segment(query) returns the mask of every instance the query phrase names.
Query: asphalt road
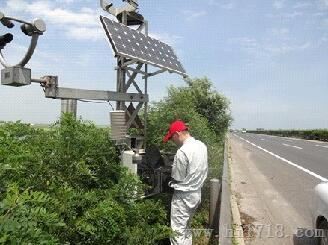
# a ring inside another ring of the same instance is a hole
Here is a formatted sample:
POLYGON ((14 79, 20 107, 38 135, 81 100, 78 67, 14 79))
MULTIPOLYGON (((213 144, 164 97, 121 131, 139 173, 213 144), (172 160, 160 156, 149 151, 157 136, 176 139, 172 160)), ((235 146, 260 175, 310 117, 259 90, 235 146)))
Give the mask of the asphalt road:
MULTIPOLYGON (((238 164, 234 167, 237 180, 236 190, 241 194, 243 211, 251 213, 259 218, 266 216, 268 218, 263 218, 263 222, 271 222, 271 224, 284 224, 289 230, 294 231, 299 228, 306 229, 312 229, 312 216, 313 190, 316 184, 328 179, 328 143, 313 141, 264 135, 244 133, 231 133, 230 136, 232 152, 232 156, 238 164), (251 201, 247 201, 248 196, 249 199, 260 200, 261 204, 258 205, 251 201), (249 184, 248 189, 254 189, 252 193, 247 194, 247 184, 249 184), (266 210, 261 213, 253 210, 256 210, 266 210)), ((284 244, 303 244, 291 239, 284 244)))
POLYGON ((321 176, 326 179, 328 179, 328 142, 310 141, 299 139, 280 137, 265 135, 251 134, 247 133, 241 134, 240 133, 236 135, 253 143, 284 158, 305 168, 321 176))

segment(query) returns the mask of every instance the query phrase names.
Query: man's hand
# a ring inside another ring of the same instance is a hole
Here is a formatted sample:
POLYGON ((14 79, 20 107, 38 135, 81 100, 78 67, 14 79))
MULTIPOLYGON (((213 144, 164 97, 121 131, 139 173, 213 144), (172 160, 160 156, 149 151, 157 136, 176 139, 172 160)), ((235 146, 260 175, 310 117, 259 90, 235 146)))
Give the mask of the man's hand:
POLYGON ((172 177, 171 179, 168 183, 168 186, 172 188, 173 188, 173 185, 178 183, 179 182, 174 179, 172 177))

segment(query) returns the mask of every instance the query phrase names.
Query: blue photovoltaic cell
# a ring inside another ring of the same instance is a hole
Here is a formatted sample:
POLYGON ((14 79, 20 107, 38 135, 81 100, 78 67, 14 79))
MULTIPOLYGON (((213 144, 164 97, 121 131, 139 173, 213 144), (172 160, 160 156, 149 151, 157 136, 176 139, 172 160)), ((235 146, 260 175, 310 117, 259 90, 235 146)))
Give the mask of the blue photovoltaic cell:
POLYGON ((186 76, 186 72, 174 52, 172 48, 168 45, 160 41, 147 36, 140 32, 131 28, 102 16, 100 18, 107 35, 109 39, 115 54, 121 56, 137 60, 143 63, 149 64, 168 70, 168 71, 177 73, 181 75, 186 76))

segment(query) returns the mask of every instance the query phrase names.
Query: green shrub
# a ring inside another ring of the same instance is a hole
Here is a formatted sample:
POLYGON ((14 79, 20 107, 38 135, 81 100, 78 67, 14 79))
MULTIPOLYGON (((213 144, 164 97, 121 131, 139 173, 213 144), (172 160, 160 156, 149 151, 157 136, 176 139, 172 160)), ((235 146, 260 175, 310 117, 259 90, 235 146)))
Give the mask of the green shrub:
POLYGON ((131 244, 135 241, 142 241, 142 244, 155 244, 158 240, 170 236, 170 230, 166 223, 165 212, 160 202, 149 200, 140 200, 145 187, 135 175, 129 174, 127 170, 121 166, 115 146, 111 142, 105 129, 100 129, 91 123, 73 119, 70 115, 65 115, 62 120, 54 125, 48 130, 37 129, 21 123, 5 123, 0 126, 0 199, 0 243, 9 244, 131 244), (142 229, 146 232, 135 232, 142 229))
POLYGON ((0 204, 0 244, 58 244, 59 240, 55 235, 56 230, 65 227, 65 223, 53 209, 52 204, 52 198, 48 195, 42 192, 27 190, 20 192, 17 185, 13 185, 8 187, 5 197, 0 204))

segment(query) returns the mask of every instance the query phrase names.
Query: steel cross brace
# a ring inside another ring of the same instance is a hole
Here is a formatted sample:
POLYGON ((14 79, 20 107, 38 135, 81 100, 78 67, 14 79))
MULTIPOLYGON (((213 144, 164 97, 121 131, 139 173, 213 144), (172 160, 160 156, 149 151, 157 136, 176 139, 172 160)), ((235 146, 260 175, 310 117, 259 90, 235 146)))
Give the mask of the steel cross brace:
MULTIPOLYGON (((133 84, 140 96, 144 95, 144 94, 138 85, 136 78, 140 73, 145 73, 141 70, 144 65, 143 63, 132 61, 128 61, 122 65, 121 69, 124 69, 126 74, 129 78, 125 85, 125 89, 124 92, 126 92, 131 86, 133 84), (138 65, 134 68, 129 67, 129 65, 133 65, 136 64, 138 65), (132 73, 128 72, 130 71, 134 71, 132 73)), ((149 102, 147 101, 143 102, 139 102, 139 103, 135 109, 132 114, 130 112, 126 106, 124 104, 124 109, 126 112, 129 119, 128 120, 127 125, 126 123, 127 128, 130 128, 132 124, 137 127, 138 127, 137 123, 135 120, 139 112, 145 103, 149 102)))
MULTIPOLYGON (((125 93, 128 90, 132 83, 133 83, 136 88, 140 94, 141 93, 142 93, 135 80, 138 74, 138 72, 133 72, 132 75, 128 72, 130 71, 126 71, 127 75, 129 76, 129 80, 127 82, 125 86, 125 93)), ((141 63, 137 65, 136 70, 141 70, 141 69, 143 65, 143 63, 142 65, 141 63)))
MULTIPOLYGON (((136 81, 135 81, 133 78, 132 83, 136 89, 140 94, 144 94, 143 93, 139 87, 136 81)), ((127 70, 127 74, 130 78, 131 76, 131 75, 127 70)))
POLYGON ((129 119, 126 125, 128 129, 129 128, 130 128, 133 123, 137 128, 138 126, 135 121, 135 119, 137 116, 144 103, 142 102, 140 102, 137 106, 133 113, 132 112, 132 116, 127 109, 126 105, 125 108, 125 112, 126 110, 128 117, 129 115, 129 119))

